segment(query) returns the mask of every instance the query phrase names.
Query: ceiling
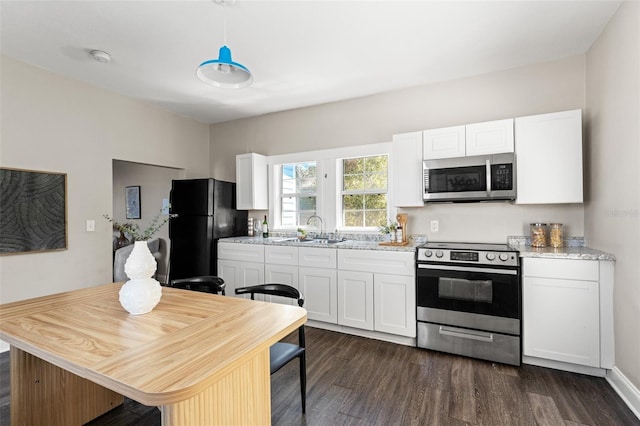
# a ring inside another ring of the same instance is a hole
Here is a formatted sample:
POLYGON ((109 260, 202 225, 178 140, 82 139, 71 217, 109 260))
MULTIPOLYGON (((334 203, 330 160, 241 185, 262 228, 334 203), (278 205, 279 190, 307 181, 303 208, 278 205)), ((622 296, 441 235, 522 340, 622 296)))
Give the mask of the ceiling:
POLYGON ((391 1, 331 1, 327 0, 259 1, 238 0, 226 6, 227 40, 235 61, 247 66, 253 74, 253 85, 244 89, 219 89, 198 81, 195 71, 200 62, 216 58, 223 43, 223 6, 211 1, 1 1, 0 5, 0 52, 7 56, 112 91, 153 104, 159 107, 205 123, 214 123, 369 95, 557 59, 586 52, 620 5, 620 1, 391 1), (87 53, 94 48, 110 52, 113 59, 108 65, 94 61, 87 53))

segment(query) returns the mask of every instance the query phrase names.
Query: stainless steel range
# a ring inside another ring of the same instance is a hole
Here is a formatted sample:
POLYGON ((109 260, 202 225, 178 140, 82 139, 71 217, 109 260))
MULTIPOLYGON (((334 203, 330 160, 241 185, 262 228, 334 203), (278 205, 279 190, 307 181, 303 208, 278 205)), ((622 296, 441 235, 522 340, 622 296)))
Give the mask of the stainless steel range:
POLYGON ((418 248, 416 268, 417 340, 418 347, 451 353, 514 365, 521 365, 521 289, 520 267, 518 252, 505 245, 469 243, 435 243, 426 244, 418 248))

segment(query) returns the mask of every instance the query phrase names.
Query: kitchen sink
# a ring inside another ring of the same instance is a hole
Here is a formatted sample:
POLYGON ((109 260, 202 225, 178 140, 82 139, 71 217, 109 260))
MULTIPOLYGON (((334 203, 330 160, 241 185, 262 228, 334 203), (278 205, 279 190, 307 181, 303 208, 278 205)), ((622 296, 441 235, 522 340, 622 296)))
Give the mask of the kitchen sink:
POLYGON ((312 239, 300 241, 303 243, 307 243, 324 244, 334 244, 339 243, 345 241, 343 240, 327 239, 323 238, 321 239, 312 239))

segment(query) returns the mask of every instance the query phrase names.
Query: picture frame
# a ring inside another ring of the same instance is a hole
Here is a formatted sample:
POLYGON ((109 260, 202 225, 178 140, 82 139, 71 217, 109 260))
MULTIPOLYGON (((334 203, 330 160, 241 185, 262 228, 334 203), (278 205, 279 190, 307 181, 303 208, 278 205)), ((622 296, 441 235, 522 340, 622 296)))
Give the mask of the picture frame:
POLYGON ((141 211, 140 190, 140 186, 125 186, 125 199, 126 219, 141 219, 141 211))
POLYGON ((1 167, 0 172, 0 225, 0 256, 9 255, 66 250, 68 242, 67 217, 67 173, 62 173, 9 168, 1 167))

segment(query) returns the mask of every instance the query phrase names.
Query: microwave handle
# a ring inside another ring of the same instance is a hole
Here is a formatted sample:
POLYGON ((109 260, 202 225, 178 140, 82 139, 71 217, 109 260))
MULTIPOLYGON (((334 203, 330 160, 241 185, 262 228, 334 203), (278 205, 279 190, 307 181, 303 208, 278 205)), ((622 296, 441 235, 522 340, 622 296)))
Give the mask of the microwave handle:
POLYGON ((486 162, 486 181, 487 193, 490 194, 492 190, 491 183, 491 163, 489 159, 487 159, 486 162))

